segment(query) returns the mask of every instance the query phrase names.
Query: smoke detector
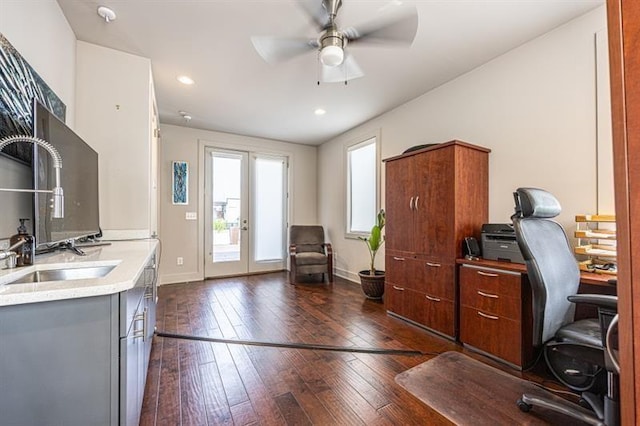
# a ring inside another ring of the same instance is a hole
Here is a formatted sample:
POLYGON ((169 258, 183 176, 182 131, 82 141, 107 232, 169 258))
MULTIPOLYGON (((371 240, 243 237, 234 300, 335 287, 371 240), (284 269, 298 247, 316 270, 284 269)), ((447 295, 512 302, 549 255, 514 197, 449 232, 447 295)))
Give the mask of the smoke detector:
POLYGON ((115 12, 111 9, 105 6, 99 6, 97 10, 98 15, 104 19, 105 19, 106 23, 108 23, 115 20, 116 16, 115 12))

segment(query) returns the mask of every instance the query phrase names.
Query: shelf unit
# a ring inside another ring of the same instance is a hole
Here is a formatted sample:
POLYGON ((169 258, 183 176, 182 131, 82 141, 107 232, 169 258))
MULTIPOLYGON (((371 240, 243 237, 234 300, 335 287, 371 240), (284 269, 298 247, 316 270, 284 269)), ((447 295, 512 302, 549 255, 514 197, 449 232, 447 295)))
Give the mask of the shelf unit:
POLYGON ((576 230, 574 235, 577 239, 577 245, 574 249, 575 253, 587 258, 579 262, 580 270, 605 274, 616 275, 617 271, 617 261, 615 220, 615 215, 576 215, 575 219, 576 225, 576 230))

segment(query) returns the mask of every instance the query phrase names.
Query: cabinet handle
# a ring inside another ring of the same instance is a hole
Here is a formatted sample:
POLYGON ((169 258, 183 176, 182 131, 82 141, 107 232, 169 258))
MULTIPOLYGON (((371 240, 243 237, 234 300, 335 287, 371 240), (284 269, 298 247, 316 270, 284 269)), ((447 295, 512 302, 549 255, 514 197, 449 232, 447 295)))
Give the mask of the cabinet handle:
POLYGON ((405 258, 399 257, 393 257, 393 260, 400 261, 405 261, 405 258))
POLYGON ((416 196, 415 200, 415 204, 414 204, 416 212, 418 210, 418 206, 419 196, 416 196))
POLYGON ((147 286, 145 290, 144 299, 152 299, 153 297, 153 289, 151 286, 147 286))
POLYGON ((478 290, 477 293, 478 294, 481 296, 489 298, 493 298, 498 299, 499 297, 498 295, 486 293, 482 291, 478 290))
POLYGON ((497 274, 484 272, 482 271, 477 271, 477 274, 484 276, 491 277, 498 277, 499 275, 497 274))
POLYGON ((484 318, 492 320, 499 320, 499 317, 491 315, 485 314, 483 312, 479 311, 477 311, 478 315, 479 315, 484 318))
POLYGON ((399 287, 394 285, 393 288, 394 289, 400 291, 404 291, 405 289, 401 287, 399 287))
POLYGON ((133 334, 133 338, 142 338, 144 342, 145 340, 146 342, 147 332, 147 309, 145 306, 143 313, 141 314, 135 315, 133 319, 134 323, 141 321, 143 322, 143 325, 142 330, 135 330, 134 328, 133 334))
POLYGON ((410 210, 413 210, 413 205, 414 197, 411 197, 409 205, 410 210))
POLYGON ((426 262, 426 265, 430 267, 441 267, 441 264, 437 263, 426 262))
POLYGON ((431 301, 438 302, 442 301, 441 300, 440 298, 432 297, 428 295, 425 295, 425 298, 431 301))

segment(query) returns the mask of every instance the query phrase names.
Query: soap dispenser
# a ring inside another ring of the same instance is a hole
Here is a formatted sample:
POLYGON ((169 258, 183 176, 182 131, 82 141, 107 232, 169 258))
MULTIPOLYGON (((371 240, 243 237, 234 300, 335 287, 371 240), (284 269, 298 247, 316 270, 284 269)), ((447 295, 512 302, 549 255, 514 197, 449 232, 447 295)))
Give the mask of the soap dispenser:
POLYGON ((24 241, 20 246, 16 248, 16 266, 33 265, 33 257, 35 253, 35 240, 33 236, 29 235, 25 223, 28 219, 23 218, 19 219, 20 225, 17 229, 18 233, 14 235, 10 238, 10 246, 13 246, 18 243, 24 241))

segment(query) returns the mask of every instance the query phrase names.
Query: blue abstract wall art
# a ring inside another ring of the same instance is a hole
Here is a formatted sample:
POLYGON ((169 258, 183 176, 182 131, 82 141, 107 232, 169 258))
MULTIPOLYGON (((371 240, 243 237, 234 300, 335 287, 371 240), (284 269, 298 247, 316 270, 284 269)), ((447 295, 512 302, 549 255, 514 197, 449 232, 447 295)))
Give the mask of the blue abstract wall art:
POLYGON ((172 201, 174 205, 188 205, 188 163, 183 161, 172 161, 172 201))

